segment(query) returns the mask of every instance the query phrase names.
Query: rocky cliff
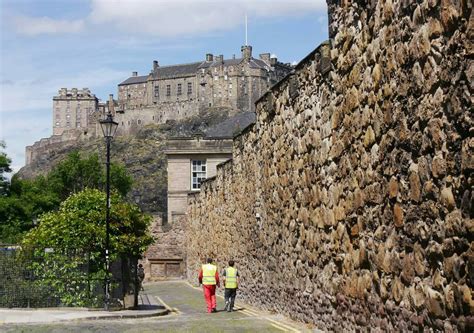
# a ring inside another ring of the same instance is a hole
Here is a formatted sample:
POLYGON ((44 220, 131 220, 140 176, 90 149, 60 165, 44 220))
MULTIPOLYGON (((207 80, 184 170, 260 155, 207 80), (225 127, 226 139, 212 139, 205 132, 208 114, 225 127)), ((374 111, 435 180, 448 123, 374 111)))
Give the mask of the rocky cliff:
MULTIPOLYGON (((227 108, 209 108, 198 115, 181 121, 169 121, 165 124, 149 125, 142 127, 133 135, 115 137, 111 146, 111 161, 123 164, 133 179, 133 188, 129 195, 130 200, 138 203, 146 212, 166 212, 167 175, 166 170, 166 157, 163 152, 168 138, 179 136, 189 136, 199 133, 205 136, 208 131, 214 137, 216 129, 225 129, 224 133, 217 133, 217 135, 231 135, 232 131, 238 131, 242 125, 234 120, 246 114, 235 115, 235 111, 227 108)), ((20 170, 18 175, 23 178, 32 178, 41 174, 45 174, 69 153, 76 150, 85 154, 98 153, 100 158, 105 161, 105 144, 103 138, 93 138, 80 140, 53 140, 43 139, 44 143, 34 147, 36 158, 20 170)))

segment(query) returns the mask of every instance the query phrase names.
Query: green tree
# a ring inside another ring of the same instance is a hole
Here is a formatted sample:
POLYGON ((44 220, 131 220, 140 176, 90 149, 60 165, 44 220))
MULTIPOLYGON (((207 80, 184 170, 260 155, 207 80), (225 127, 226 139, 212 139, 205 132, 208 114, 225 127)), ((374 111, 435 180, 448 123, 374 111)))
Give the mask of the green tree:
POLYGON ((0 151, 0 196, 5 196, 8 192, 8 187, 9 183, 6 177, 5 178, 5 173, 8 173, 12 171, 11 166, 11 160, 3 150, 7 147, 4 141, 0 141, 0 149, 3 151, 0 151))
MULTIPOLYGON (((93 154, 83 159, 78 151, 71 153, 48 174, 47 179, 48 184, 53 192, 59 195, 63 200, 68 197, 71 193, 76 193, 88 188, 105 189, 105 167, 100 161, 97 154, 93 154)), ((124 197, 130 189, 132 184, 132 180, 123 166, 111 162, 111 188, 116 190, 124 197)))
MULTIPOLYGON (((7 243, 16 243, 20 241, 24 234, 34 226, 38 216, 46 212, 56 210, 62 202, 72 194, 79 192, 87 188, 105 189, 105 166, 101 163, 97 154, 93 154, 83 158, 79 152, 72 152, 45 176, 39 176, 32 180, 24 180, 14 175, 8 188, 6 195, 0 195, 0 233, 0 242, 7 243)), ((111 163, 111 188, 124 197, 131 188, 132 180, 122 165, 111 163)), ((4 175, 2 170, 10 170, 6 166, 2 169, 0 164, 0 175, 4 175)), ((5 157, 5 165, 9 165, 9 159, 5 157)))
MULTIPOLYGON (((71 196, 61 204, 59 210, 44 214, 39 218, 40 224, 25 235, 22 246, 28 254, 35 258, 39 258, 34 267, 36 273, 44 283, 52 286, 65 305, 83 306, 89 300, 93 286, 89 281, 103 281, 105 274, 103 257, 106 237, 105 226, 106 197, 104 192, 94 189, 87 189, 71 196), (89 267, 87 271, 80 269, 85 266, 89 267), (44 249, 53 249, 48 251, 44 249)), ((111 199, 110 232, 110 252, 112 261, 120 257, 139 257, 154 240, 148 231, 151 220, 149 216, 143 214, 137 206, 127 203, 117 194, 112 194, 111 199)))

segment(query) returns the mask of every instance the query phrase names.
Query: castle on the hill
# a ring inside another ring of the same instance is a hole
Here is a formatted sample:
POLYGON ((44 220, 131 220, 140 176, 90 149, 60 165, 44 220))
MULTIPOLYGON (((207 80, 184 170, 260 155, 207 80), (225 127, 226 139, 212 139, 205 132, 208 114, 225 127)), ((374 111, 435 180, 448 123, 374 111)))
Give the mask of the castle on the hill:
POLYGON ((260 54, 258 59, 252 56, 252 46, 246 45, 241 48, 241 58, 224 59, 223 55, 206 54, 205 60, 192 63, 167 66, 159 66, 158 61, 153 61, 153 67, 148 75, 140 76, 135 71, 129 78, 118 84, 118 100, 109 99, 108 103, 101 103, 89 89, 60 89, 58 96, 53 96, 53 135, 69 135, 65 132, 75 132, 94 137, 97 132, 97 122, 113 103, 115 120, 120 123, 118 134, 127 134, 147 124, 154 123, 163 123, 169 120, 178 120, 197 114, 203 109, 225 107, 239 112, 254 111, 254 102, 266 92, 268 88, 290 73, 292 69, 292 65, 282 63, 268 53, 260 54))

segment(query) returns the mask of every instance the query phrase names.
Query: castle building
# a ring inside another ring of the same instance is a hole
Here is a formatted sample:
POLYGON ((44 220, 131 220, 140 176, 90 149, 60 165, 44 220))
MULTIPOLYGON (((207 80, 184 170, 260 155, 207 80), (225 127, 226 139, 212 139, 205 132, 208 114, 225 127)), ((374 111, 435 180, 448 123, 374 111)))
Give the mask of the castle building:
POLYGON ((224 59, 223 55, 215 56, 211 54, 207 54, 204 60, 198 62, 168 66, 159 66, 158 61, 153 61, 153 66, 149 75, 139 76, 136 71, 127 79, 118 85, 118 100, 117 121, 122 125, 122 129, 132 126, 142 125, 148 123, 162 123, 168 120, 179 120, 198 113, 205 108, 218 107, 227 107, 241 112, 254 111, 254 102, 266 92, 268 88, 292 71, 291 65, 282 63, 268 53, 260 54, 258 60, 252 56, 252 46, 246 45, 241 48, 241 58, 224 59))
POLYGON ((69 90, 66 88, 61 88, 58 93, 58 95, 53 97, 53 135, 61 135, 64 131, 74 129, 83 129, 87 130, 94 122, 95 115, 99 109, 99 99, 86 88, 81 89, 73 88, 69 90))

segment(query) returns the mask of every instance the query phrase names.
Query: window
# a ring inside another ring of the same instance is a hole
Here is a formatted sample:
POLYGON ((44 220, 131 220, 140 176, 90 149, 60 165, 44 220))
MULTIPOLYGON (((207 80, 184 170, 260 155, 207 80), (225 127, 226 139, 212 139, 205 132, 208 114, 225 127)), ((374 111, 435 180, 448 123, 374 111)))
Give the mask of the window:
POLYGON ((189 82, 187 84, 187 93, 188 95, 192 94, 192 84, 193 83, 189 82))
POLYGON ((157 84, 154 88, 154 97, 157 99, 159 99, 159 87, 157 84))
POLYGON ((171 85, 167 85, 166 88, 166 96, 171 96, 171 85))
POLYGON ((192 165, 191 178, 191 189, 194 190, 199 190, 201 186, 202 181, 206 179, 206 161, 204 160, 192 160, 191 167, 192 165))
POLYGON ((58 127, 60 126, 60 122, 58 121, 54 124, 58 127))
POLYGON ((180 83, 178 83, 177 88, 177 95, 181 95, 182 93, 182 84, 180 83))

